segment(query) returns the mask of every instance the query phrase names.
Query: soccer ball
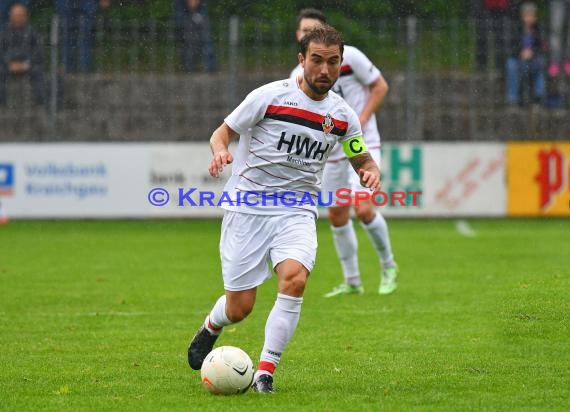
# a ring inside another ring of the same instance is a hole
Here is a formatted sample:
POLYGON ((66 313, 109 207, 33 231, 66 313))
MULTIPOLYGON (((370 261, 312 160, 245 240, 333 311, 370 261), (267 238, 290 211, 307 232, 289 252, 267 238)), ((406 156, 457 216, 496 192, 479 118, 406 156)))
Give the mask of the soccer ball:
POLYGON ((222 346, 213 350, 206 356, 201 369, 201 378, 203 386, 211 393, 227 395, 234 394, 241 394, 246 392, 252 383, 254 375, 254 370, 252 361, 245 351, 239 348, 232 346, 222 346))

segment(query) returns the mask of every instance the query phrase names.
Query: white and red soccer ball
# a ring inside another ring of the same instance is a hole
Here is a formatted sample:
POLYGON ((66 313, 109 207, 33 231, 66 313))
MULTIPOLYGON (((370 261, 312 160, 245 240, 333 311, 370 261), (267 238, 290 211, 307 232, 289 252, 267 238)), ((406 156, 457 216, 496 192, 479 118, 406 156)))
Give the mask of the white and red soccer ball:
POLYGON ((239 394, 245 393, 251 385, 254 377, 254 368, 251 358, 242 349, 232 346, 222 346, 213 350, 206 356, 201 369, 201 378, 203 386, 211 393, 224 395, 239 394))

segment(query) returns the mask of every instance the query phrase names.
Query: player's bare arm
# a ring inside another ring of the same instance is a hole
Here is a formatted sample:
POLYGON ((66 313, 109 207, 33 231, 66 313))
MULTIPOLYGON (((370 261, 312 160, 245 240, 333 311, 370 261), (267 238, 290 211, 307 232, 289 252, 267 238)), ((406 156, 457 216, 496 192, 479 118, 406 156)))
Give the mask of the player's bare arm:
POLYGON ((380 170, 377 164, 373 159, 369 152, 365 152, 356 156, 349 158, 349 160, 353 168, 359 175, 362 186, 366 187, 373 191, 377 191, 380 190, 380 170))
POLYGON ((217 178, 220 174, 225 166, 232 163, 233 157, 229 151, 229 145, 233 139, 235 139, 239 137, 238 133, 233 130, 224 122, 222 125, 215 130, 210 139, 210 145, 213 156, 209 168, 210 175, 217 178))
POLYGON ((367 122, 372 115, 379 108, 383 101, 389 90, 389 87, 386 81, 381 74, 374 82, 369 85, 370 93, 369 97, 365 106, 359 116, 360 123, 363 125, 367 122))
POLYGON ((343 150, 353 168, 359 176, 361 185, 375 191, 380 190, 380 171, 378 166, 368 151, 366 145, 362 136, 356 136, 347 140, 342 143, 343 150))

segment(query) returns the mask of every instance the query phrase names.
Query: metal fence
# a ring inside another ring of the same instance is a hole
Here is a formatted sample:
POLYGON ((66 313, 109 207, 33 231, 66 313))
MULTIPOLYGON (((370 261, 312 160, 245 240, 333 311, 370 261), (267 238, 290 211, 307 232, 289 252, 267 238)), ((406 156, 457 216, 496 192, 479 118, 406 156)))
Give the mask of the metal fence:
MULTIPOLYGON (((297 61, 293 22, 260 21, 253 17, 239 20, 234 17, 213 25, 212 36, 217 65, 214 73, 198 67, 194 73, 185 71, 182 55, 183 49, 180 32, 173 22, 98 20, 91 32, 78 35, 90 36, 92 64, 88 72, 75 72, 66 67, 65 34, 57 18, 36 29, 42 34, 45 82, 49 98, 44 105, 34 105, 27 77, 9 77, 7 106, 0 107, 0 141, 152 141, 205 140, 234 106, 252 89, 267 82, 287 77, 297 61)), ((565 79, 549 83, 549 97, 538 106, 510 107, 505 104, 505 72, 494 64, 501 51, 496 46, 504 47, 503 56, 507 55, 511 27, 507 23, 501 43, 494 42, 492 31, 484 32, 489 48, 489 61, 482 67, 477 61, 477 22, 470 20, 431 21, 410 18, 385 21, 367 21, 343 30, 346 41, 364 51, 382 71, 391 87, 388 97, 378 112, 380 130, 384 141, 551 139, 570 138, 569 114, 563 103, 568 84, 565 79)))

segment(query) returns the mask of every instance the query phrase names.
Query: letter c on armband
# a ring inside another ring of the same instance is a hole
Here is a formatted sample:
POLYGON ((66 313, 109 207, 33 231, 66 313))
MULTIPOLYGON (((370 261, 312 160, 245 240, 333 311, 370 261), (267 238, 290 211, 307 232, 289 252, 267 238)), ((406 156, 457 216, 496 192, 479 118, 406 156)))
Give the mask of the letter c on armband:
POLYGON ((342 143, 343 145, 343 150, 345 154, 348 158, 351 158, 367 151, 368 150, 362 136, 358 136, 350 139, 342 143))

